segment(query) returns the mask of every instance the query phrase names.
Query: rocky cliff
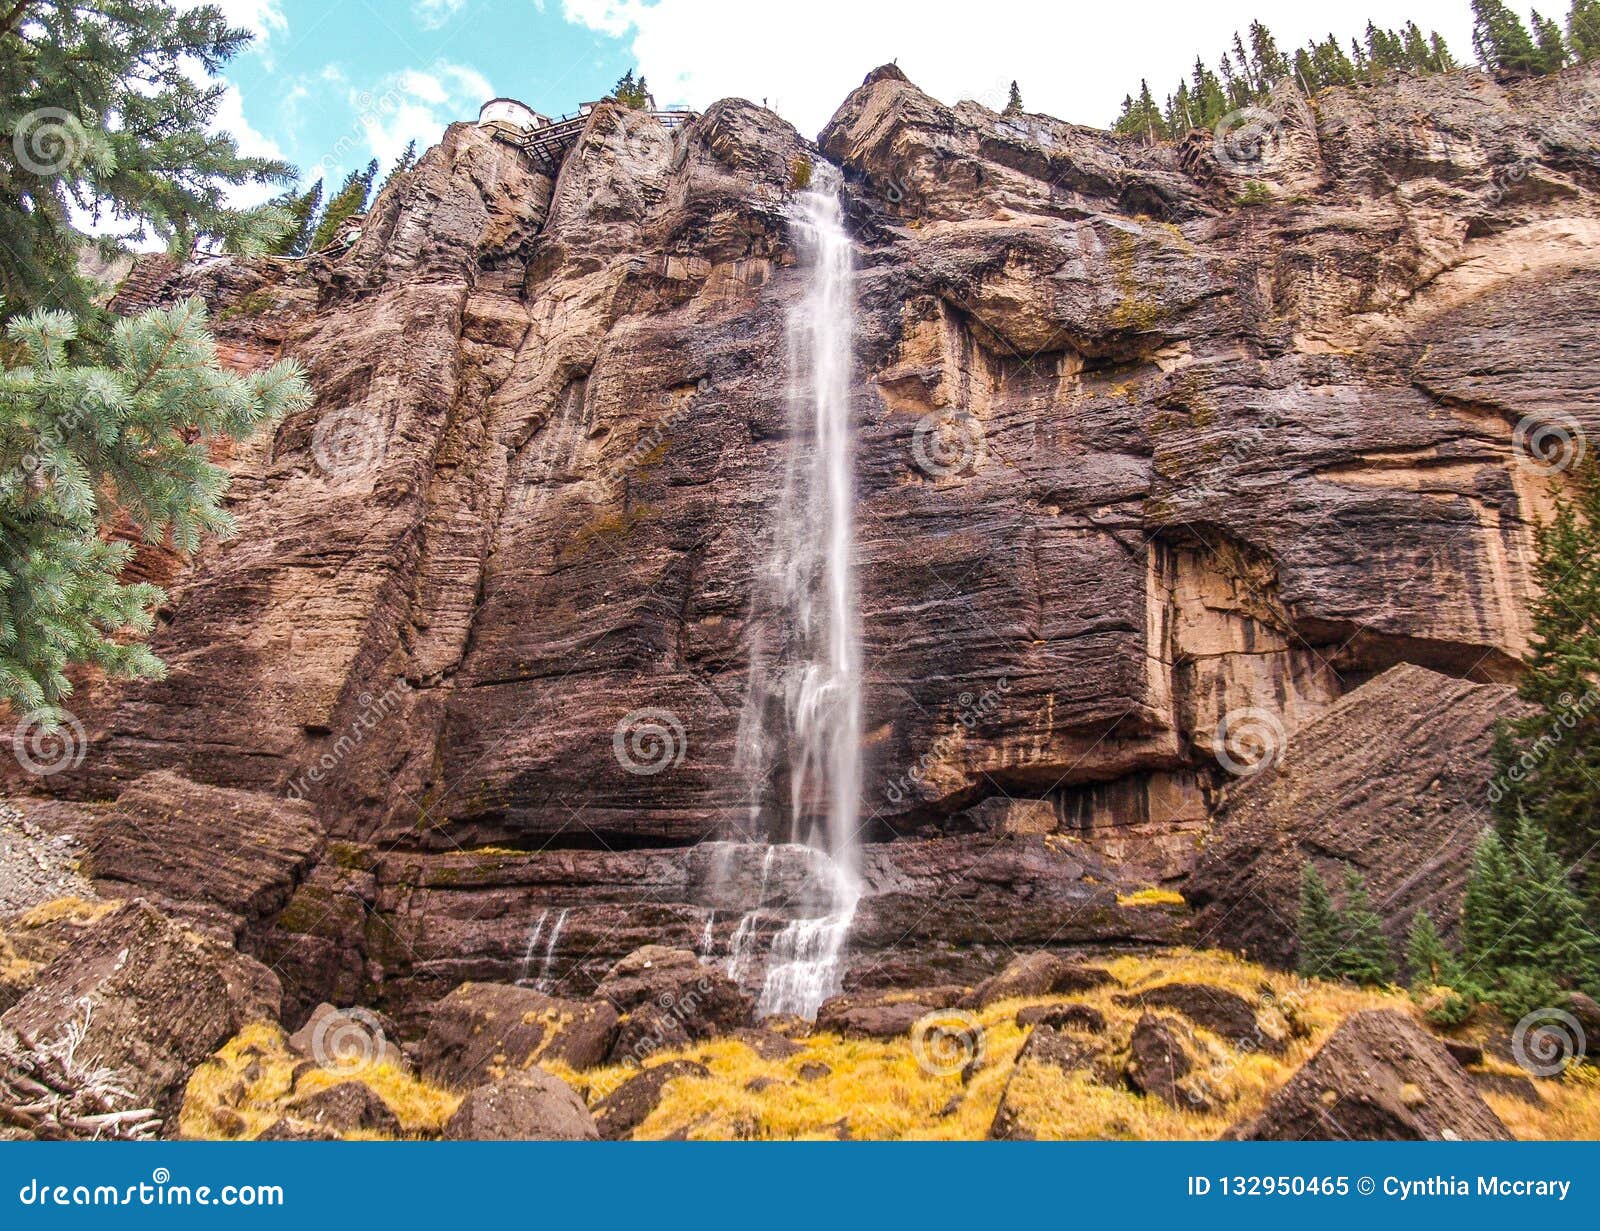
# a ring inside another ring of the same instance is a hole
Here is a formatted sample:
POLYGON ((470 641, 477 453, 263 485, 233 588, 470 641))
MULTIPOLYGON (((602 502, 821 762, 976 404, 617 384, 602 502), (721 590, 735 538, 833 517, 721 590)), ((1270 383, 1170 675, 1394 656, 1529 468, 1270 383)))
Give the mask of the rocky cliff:
POLYGON ((1320 714, 1396 663, 1455 677, 1465 692, 1514 680, 1526 641, 1531 526, 1562 463, 1600 421, 1591 346, 1600 324, 1600 72, 1591 66, 1507 87, 1472 71, 1281 99, 1250 158, 1198 136, 1177 148, 1143 146, 1049 118, 937 103, 890 67, 870 74, 813 144, 766 109, 730 99, 673 133, 645 114, 602 105, 554 178, 490 128, 459 124, 380 196, 350 247, 304 260, 223 261, 135 276, 121 306, 203 295, 230 361, 249 366, 292 354, 307 365, 317 404, 231 457, 239 535, 188 562, 148 555, 139 564, 172 592, 154 644, 171 671, 159 684, 84 687, 73 705, 91 740, 81 767, 48 778, 51 792, 104 801, 156 769, 205 785, 307 800, 333 852, 296 878, 279 923, 250 923, 293 1003, 527 973, 530 928, 543 912, 569 919, 549 976, 582 986, 642 939, 726 951, 746 900, 718 904, 696 890, 696 862, 745 815, 749 789, 731 767, 750 655, 774 630, 751 600, 770 540, 786 441, 784 314, 800 282, 785 206, 808 166, 824 157, 842 169, 857 246, 856 517, 865 660, 870 895, 855 937, 859 982, 947 970, 1015 947, 1162 940, 1176 919, 1117 891, 1186 877, 1231 785, 1295 751, 1320 714), (664 758, 639 774, 620 741, 638 710, 669 712, 664 758))

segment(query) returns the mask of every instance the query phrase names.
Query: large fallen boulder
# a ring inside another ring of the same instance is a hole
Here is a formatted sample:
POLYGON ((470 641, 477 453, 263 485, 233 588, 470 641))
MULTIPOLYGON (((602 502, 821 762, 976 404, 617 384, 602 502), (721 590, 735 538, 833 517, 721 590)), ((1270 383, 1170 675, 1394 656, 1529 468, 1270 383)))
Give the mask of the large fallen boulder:
POLYGON ((1239 1051, 1263 1051, 1281 1053, 1287 1041, 1260 1020, 1251 1002, 1239 994, 1211 984, 1173 982, 1114 997, 1116 1002, 1126 1006, 1175 1010, 1193 1023, 1213 1033, 1239 1051))
POLYGON ((1291 965, 1295 957, 1294 935, 1282 922, 1295 917, 1303 865, 1312 860, 1334 885, 1345 865, 1360 869, 1395 944, 1400 947, 1415 911, 1426 908, 1447 935, 1455 926, 1473 848, 1486 824, 1486 786, 1492 775, 1490 752, 1497 720, 1516 708, 1515 690, 1508 686, 1470 683, 1409 664, 1393 667, 1350 693, 1295 734, 1277 764, 1231 787, 1207 845, 1183 892, 1197 914, 1191 925, 1194 943, 1232 948, 1267 964, 1291 965))
POLYGON ((514 1073, 470 1091, 445 1126, 442 1135, 447 1140, 491 1141, 496 1140, 595 1140, 600 1137, 593 1118, 575 1091, 562 1080, 536 1067, 514 1073))
POLYGON ((360 1069, 372 1064, 386 1064, 399 1071, 409 1072, 411 1066, 396 1041, 400 1037, 394 1023, 384 1015, 363 1007, 339 1008, 323 1002, 313 1010, 302 1027, 287 1037, 290 1051, 323 1067, 348 1070, 360 1069))
POLYGON ((260 924, 285 907, 295 887, 309 871, 323 844, 323 833, 309 804, 273 795, 201 785, 168 770, 143 775, 119 796, 114 807, 94 809, 89 820, 85 869, 106 896, 147 896, 175 912, 192 913, 207 906, 220 914, 219 922, 237 933, 247 926, 260 924))
POLYGON ((693 951, 649 944, 634 951, 615 964, 595 990, 596 996, 611 1003, 619 1013, 630 1014, 648 1005, 656 1015, 665 1014, 675 1020, 692 1040, 720 1035, 750 1024, 754 1000, 720 970, 701 963, 693 951))
POLYGON ((1177 1109, 1198 1107, 1203 1096, 1199 1090, 1184 1081, 1195 1068, 1194 1060, 1185 1046, 1175 1022, 1147 1012, 1140 1017, 1131 1034, 1129 1045, 1130 1057, 1126 1072, 1129 1085, 1139 1092, 1158 1098, 1177 1109))
POLYGON ((706 1067, 694 1061, 674 1060, 648 1068, 626 1081, 594 1107, 593 1115, 601 1136, 609 1141, 626 1139, 643 1123, 662 1101, 666 1088, 673 1080, 684 1077, 704 1077, 708 1075, 706 1067))
POLYGON ((1247 1140, 1510 1140, 1510 1133, 1479 1094, 1469 1076, 1438 1040, 1406 1014, 1393 1010, 1368 1010, 1349 1017, 1284 1087, 1277 1091, 1255 1118, 1228 1131, 1229 1138, 1247 1140))
POLYGON ((360 1131, 376 1133, 388 1136, 399 1136, 402 1130, 399 1121, 379 1094, 363 1082, 346 1079, 294 1098, 288 1105, 292 1118, 320 1129, 327 1129, 341 1136, 360 1131))
POLYGON ((509 984, 466 983, 435 1004, 417 1058, 426 1079, 447 1086, 461 1088, 528 1068, 539 1062, 559 1061, 575 1071, 595 1066, 606 1060, 617 1028, 617 1013, 609 1002, 567 1000, 509 984))
POLYGON ((999 972, 974 988, 967 1002, 970 1007, 985 1007, 1003 1000, 1084 991, 1112 982, 1112 976, 1103 969, 1082 964, 1040 949, 1015 958, 999 972))
POLYGON ((83 930, 74 946, 41 971, 27 992, 0 1017, 0 1022, 31 1048, 70 1052, 69 1067, 84 1073, 93 1072, 126 1091, 126 1105, 148 1107, 164 1117, 176 1105, 190 1071, 247 1022, 272 1019, 278 1011, 280 994, 275 976, 257 962, 173 920, 140 899, 115 908, 83 930))
POLYGON ((883 1039, 893 1038, 907 1033, 918 1020, 936 1011, 952 1008, 962 1001, 967 989, 951 984, 894 991, 846 993, 830 997, 818 1009, 814 1025, 815 1031, 836 1033, 847 1036, 883 1039))

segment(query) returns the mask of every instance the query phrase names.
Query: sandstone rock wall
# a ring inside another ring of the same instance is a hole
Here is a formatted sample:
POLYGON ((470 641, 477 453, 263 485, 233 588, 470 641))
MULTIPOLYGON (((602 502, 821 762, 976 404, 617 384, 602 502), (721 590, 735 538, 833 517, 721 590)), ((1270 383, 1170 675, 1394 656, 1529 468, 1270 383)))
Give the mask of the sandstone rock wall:
MULTIPOLYGON (((672 134, 644 114, 601 106, 554 181, 484 129, 458 124, 377 202, 349 250, 302 260, 219 261, 168 277, 142 295, 203 294, 228 353, 242 365, 294 354, 308 366, 317 404, 229 458, 240 534, 176 573, 155 645, 172 669, 164 682, 81 692, 93 746, 80 773, 50 779, 52 789, 103 799, 148 770, 310 800, 329 836, 389 851, 377 868, 318 870, 297 894, 331 893, 387 920, 425 917, 434 936, 494 899, 440 882, 452 850, 490 845, 547 855, 503 933, 441 944, 450 977, 503 977, 531 912, 560 903, 559 885, 677 877, 672 849, 728 832, 748 793, 731 769, 750 646, 767 636, 750 603, 770 538, 787 436, 783 315, 802 285, 784 209, 798 161, 825 156, 843 168, 858 247, 858 561, 865 643, 869 837, 1061 832, 1169 878, 1185 873, 1233 756, 1230 716, 1248 711, 1288 738, 1355 686, 1400 662, 1475 681, 1510 681, 1526 642, 1530 517, 1548 507, 1551 467, 1526 464, 1529 433, 1599 427, 1591 346, 1600 313, 1594 67, 1507 87, 1470 71, 1284 101, 1275 156, 1244 172, 1219 165, 1203 144, 1149 148, 1055 120, 938 104, 890 68, 871 74, 812 146, 768 110, 729 100, 672 134), (656 774, 629 773, 614 750, 619 723, 643 708, 669 709, 683 728, 682 755, 656 774), (566 867, 572 849, 623 862, 566 867), (1238 203, 1252 181, 1269 203, 1238 203)), ((294 944, 349 985, 370 954, 311 930, 294 944)), ((650 917, 620 906, 639 929, 663 933, 704 920, 650 917)))

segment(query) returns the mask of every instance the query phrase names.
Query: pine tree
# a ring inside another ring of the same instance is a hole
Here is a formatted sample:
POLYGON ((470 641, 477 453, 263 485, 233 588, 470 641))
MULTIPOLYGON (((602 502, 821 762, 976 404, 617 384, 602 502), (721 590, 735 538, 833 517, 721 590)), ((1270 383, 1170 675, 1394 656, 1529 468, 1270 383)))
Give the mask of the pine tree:
POLYGON ((1347 85, 1356 81, 1358 76, 1357 68, 1335 36, 1330 33, 1325 42, 1315 46, 1313 57, 1324 85, 1347 85))
POLYGON ((1372 72, 1376 76, 1388 71, 1402 66, 1404 60, 1402 47, 1392 32, 1380 29, 1373 23, 1369 21, 1365 33, 1365 44, 1372 72))
POLYGON ((1407 974, 1413 988, 1424 990, 1434 987, 1455 987, 1461 980, 1460 965, 1444 943, 1430 914, 1425 910, 1418 910, 1413 917, 1408 934, 1406 961, 1407 974))
POLYGON ((1408 22, 1400 34, 1401 44, 1402 62, 1408 68, 1414 71, 1423 73, 1435 70, 1431 67, 1432 52, 1420 28, 1413 22, 1408 22))
POLYGON ((209 441, 244 436, 310 399, 296 366, 287 360, 248 377, 220 370, 201 302, 187 299, 175 306, 117 322, 96 363, 75 362, 71 349, 78 333, 75 321, 63 311, 40 310, 10 321, 6 336, 20 354, 0 375, 0 695, 50 723, 55 705, 71 691, 67 668, 90 663, 115 676, 159 676, 160 665, 143 642, 118 635, 148 633, 154 608, 165 597, 155 586, 119 582, 132 548, 101 536, 102 524, 119 515, 129 517, 150 542, 168 541, 183 553, 195 551, 203 534, 230 534, 232 521, 221 505, 229 475, 209 462, 209 441))
POLYGON ((1345 928, 1342 916, 1335 906, 1326 884, 1314 865, 1308 861, 1302 868, 1299 911, 1297 928, 1298 970, 1309 977, 1335 978, 1334 969, 1344 941, 1345 928))
POLYGON ((1152 143, 1160 136, 1166 135, 1166 127, 1160 109, 1155 102, 1147 82, 1141 79, 1141 90, 1137 99, 1130 97, 1124 99, 1123 112, 1113 126, 1113 130, 1121 135, 1136 136, 1152 143))
POLYGON ((1222 84, 1216 73, 1210 70, 1198 56, 1194 65, 1191 89, 1191 97, 1196 110, 1198 127, 1212 128, 1230 109, 1222 84))
POLYGON ((1010 84, 1008 98, 1003 114, 1010 116, 1022 115, 1024 108, 1024 104, 1017 81, 1013 80, 1010 84))
POLYGON ((1394 978, 1393 959, 1381 919, 1371 903, 1361 874, 1353 867, 1345 869, 1343 906, 1336 905, 1322 877, 1308 860, 1302 870, 1300 906, 1297 933, 1298 957, 1297 968, 1304 975, 1327 979, 1344 978, 1363 984, 1382 984, 1394 978))
POLYGON ((73 666, 92 665, 116 676, 157 676, 162 666, 141 640, 163 595, 157 587, 120 580, 132 547, 109 537, 110 524, 126 518, 148 539, 191 552, 205 533, 226 533, 232 526, 221 503, 229 477, 208 461, 211 441, 240 437, 310 399, 297 367, 287 361, 246 378, 222 371, 197 301, 114 322, 95 304, 95 287, 76 268, 85 240, 72 223, 79 210, 121 231, 97 243, 108 257, 130 241, 160 240, 178 255, 205 241, 235 252, 261 252, 293 226, 288 210, 272 205, 242 212, 225 204, 229 186, 286 182, 293 171, 278 161, 240 157, 233 139, 213 130, 224 87, 213 74, 248 41, 249 33, 230 28, 215 8, 183 8, 152 0, 90 6, 31 0, 0 12, 0 355, 0 698, 46 727, 59 720, 73 666))
POLYGON ((1368 79, 1371 74, 1371 63, 1369 54, 1358 40, 1352 37, 1350 41, 1351 57, 1357 79, 1368 79))
POLYGON ((1270 90, 1283 77, 1291 75, 1291 66, 1287 57, 1279 50, 1276 41, 1268 28, 1259 21, 1252 21, 1249 27, 1250 45, 1250 61, 1258 90, 1263 94, 1270 90))
POLYGON ((1450 53, 1442 36, 1435 32, 1431 34, 1428 41, 1430 54, 1427 64, 1430 70, 1434 72, 1446 72, 1456 67, 1456 63, 1450 53))
POLYGON ((365 210, 378 169, 378 164, 375 158, 362 170, 350 172, 339 191, 329 202, 311 240, 311 251, 320 251, 333 242, 343 224, 349 219, 365 210))
POLYGON ((1492 829, 1478 843, 1461 908, 1461 929, 1467 978, 1481 996, 1515 1017, 1542 1004, 1553 1004, 1561 988, 1594 989, 1600 974, 1600 944, 1562 863, 1535 824, 1518 817, 1505 836, 1492 829))
POLYGON ((1480 63, 1484 68, 1507 75, 1531 75, 1541 72, 1542 59, 1533 39, 1520 19, 1499 0, 1471 0, 1474 17, 1473 46, 1480 63))
POLYGON ((638 110, 648 110, 652 103, 645 78, 641 76, 635 78, 634 70, 630 68, 618 81, 613 89, 612 96, 617 102, 627 107, 638 110))
POLYGON ((1535 9, 1531 14, 1530 22, 1539 57, 1539 71, 1547 74, 1557 72, 1568 63, 1569 52, 1560 27, 1555 21, 1542 17, 1535 9))
POLYGON ((1293 77, 1301 93, 1308 95, 1313 94, 1321 88, 1322 82, 1314 60, 1306 48, 1296 50, 1293 60, 1293 77))
POLYGON ((1174 139, 1179 139, 1195 126, 1188 85, 1186 82, 1180 82, 1174 94, 1169 97, 1165 113, 1165 117, 1168 133, 1174 139))
POLYGON ((374 201, 382 194, 397 177, 407 174, 415 165, 417 160, 416 143, 413 138, 407 145, 399 157, 386 175, 378 190, 373 196, 374 201))
POLYGON ((1383 930, 1382 919, 1372 904, 1361 873, 1353 867, 1346 869, 1343 914, 1345 929, 1345 941, 1338 965, 1340 975, 1364 985, 1375 985, 1390 982, 1394 976, 1394 966, 1389 942, 1383 930))
POLYGON ((1568 474, 1568 490, 1557 492, 1553 517, 1535 528, 1534 598, 1529 602, 1534 635, 1518 694, 1533 707, 1530 713, 1504 723, 1496 741, 1490 798, 1504 830, 1524 815, 1533 821, 1567 859, 1582 860, 1600 838, 1600 472, 1591 460, 1568 474))
POLYGON ((1593 992, 1600 981, 1600 945, 1560 858, 1552 851, 1536 824, 1520 816, 1505 836, 1491 829, 1477 846, 1462 906, 1465 976, 1481 998, 1497 1003, 1506 1014, 1520 1017, 1526 1010, 1554 1003, 1564 987, 1593 992))
MULTIPOLYGON (((260 252, 290 225, 280 209, 237 210, 226 203, 226 190, 235 185, 289 183, 293 169, 276 160, 240 156, 232 138, 212 131, 225 87, 212 74, 250 41, 248 32, 230 27, 217 10, 141 0, 89 6, 58 0, 0 5, 0 238, 0 298, 13 315, 41 307, 66 309, 93 335, 93 289, 76 274, 84 237, 72 226, 74 214, 93 216, 128 242, 158 241, 182 256, 198 241, 214 242, 233 252, 260 252)), ((121 245, 109 238, 100 245, 109 258, 121 245)))
POLYGON ((1568 44, 1574 56, 1580 61, 1587 62, 1600 57, 1600 0, 1573 0, 1567 19, 1566 30, 1568 44))
POLYGON ((1227 105, 1230 110, 1237 110, 1246 106, 1251 100, 1253 93, 1249 83, 1237 73, 1229 55, 1225 53, 1220 59, 1219 68, 1224 88, 1227 105))
POLYGON ((312 187, 303 193, 287 192, 275 200, 292 221, 292 228, 270 246, 269 251, 277 255, 302 256, 307 252, 317 221, 323 194, 323 181, 319 178, 312 187))

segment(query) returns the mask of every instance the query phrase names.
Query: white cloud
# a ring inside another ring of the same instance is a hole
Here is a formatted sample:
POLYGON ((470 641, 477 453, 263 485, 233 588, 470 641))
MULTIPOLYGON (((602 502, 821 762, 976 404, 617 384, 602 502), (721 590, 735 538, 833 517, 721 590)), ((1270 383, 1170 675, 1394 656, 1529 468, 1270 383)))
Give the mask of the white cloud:
POLYGON ((1145 75, 1158 97, 1166 96, 1200 53, 1213 64, 1234 32, 1259 17, 1288 50, 1332 31, 1343 39, 1362 31, 1369 17, 1383 27, 1411 21, 1443 32, 1458 59, 1471 60, 1466 0, 1340 0, 1314 7, 1297 0, 1211 0, 1206 4, 1151 0, 1134 8, 1056 0, 987 0, 981 5, 946 0, 809 0, 803 5, 755 4, 726 0, 563 0, 566 19, 605 34, 626 39, 657 100, 703 107, 726 95, 762 100, 808 134, 815 134, 871 68, 893 60, 923 89, 948 103, 971 97, 997 108, 1004 104, 1009 81, 1018 80, 1027 107, 1085 124, 1108 124, 1122 99, 1145 75))
POLYGON ((466 0, 416 0, 412 9, 414 19, 421 28, 428 30, 436 30, 441 28, 464 7, 466 0))
MULTIPOLYGON (((233 136, 242 154, 266 158, 283 159, 285 154, 276 141, 260 132, 245 118, 242 108, 242 98, 237 87, 229 82, 219 101, 218 111, 211 126, 214 131, 224 131, 233 136)), ((265 202, 282 191, 282 185, 246 184, 228 188, 227 193, 228 204, 236 208, 250 208, 265 202)))
MULTIPOLYGON (((273 61, 269 44, 273 35, 287 33, 289 26, 279 0, 202 0, 221 10, 224 18, 230 26, 248 29, 255 37, 247 51, 259 57, 264 66, 271 68, 273 61)), ((189 0, 186 7, 196 7, 199 0, 189 0)))
POLYGON ((348 169, 366 160, 368 149, 384 166, 393 162, 414 139, 420 152, 436 142, 449 122, 476 118, 479 106, 495 92, 484 74, 467 65, 440 60, 424 69, 408 69, 390 74, 366 90, 350 88, 346 91, 355 119, 355 127, 342 144, 347 147, 327 152, 318 170, 348 169))
POLYGON ((221 10, 224 17, 230 25, 250 29, 261 41, 269 38, 273 32, 282 33, 287 31, 288 23, 278 0, 206 0, 221 10))

